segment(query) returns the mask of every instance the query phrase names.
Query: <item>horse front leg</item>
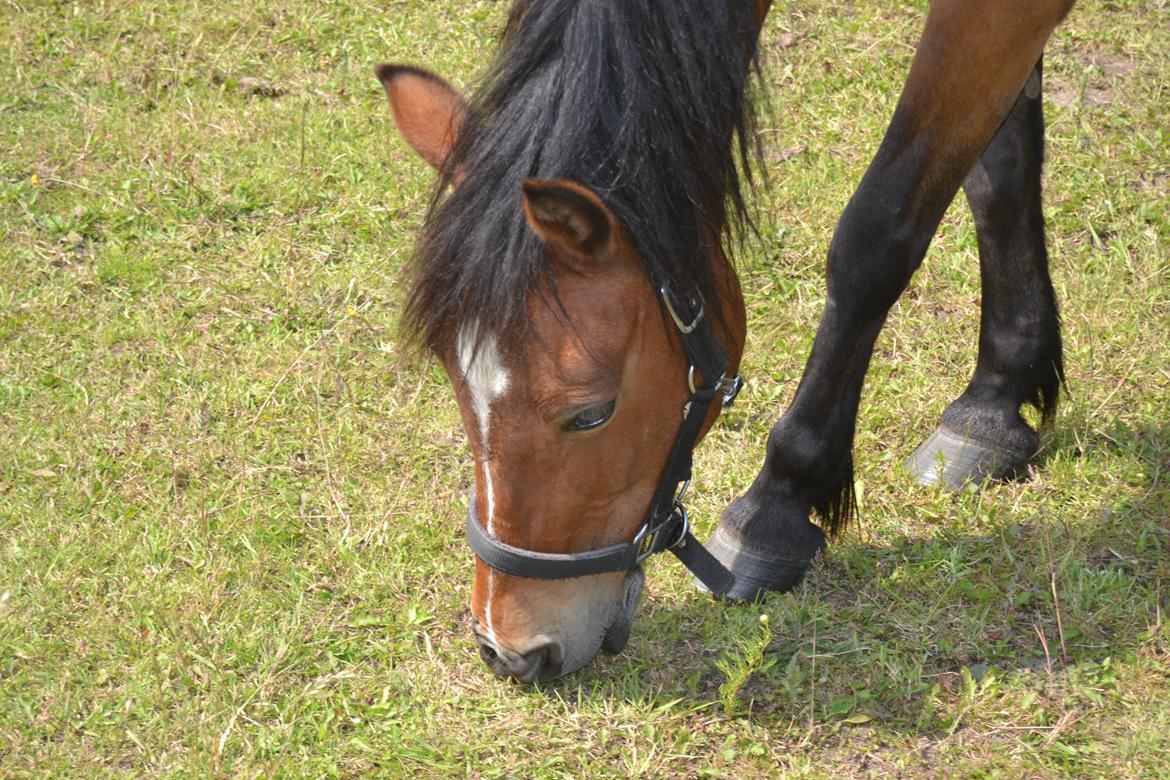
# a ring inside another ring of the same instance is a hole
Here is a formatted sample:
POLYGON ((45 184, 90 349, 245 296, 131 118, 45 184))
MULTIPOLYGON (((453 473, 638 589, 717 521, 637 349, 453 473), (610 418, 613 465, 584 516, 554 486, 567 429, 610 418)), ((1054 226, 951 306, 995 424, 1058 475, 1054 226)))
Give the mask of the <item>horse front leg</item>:
POLYGON ((828 255, 826 303, 807 365, 791 405, 770 433, 764 465, 749 490, 726 509, 708 547, 737 577, 731 599, 754 600, 766 591, 784 591, 796 585, 826 538, 846 526, 853 509, 852 443, 859 400, 874 344, 889 311, 920 264, 942 216, 967 174, 1013 107, 1052 31, 1072 6, 1072 0, 934 0, 900 101, 878 152, 839 221, 828 255), (815 511, 821 528, 808 520, 815 511))
POLYGON ((1009 477, 1023 469, 1039 448, 1039 436, 1019 415, 1022 404, 1032 404, 1040 411, 1042 425, 1052 421, 1063 376, 1060 328, 1056 299, 1049 275, 1041 196, 1041 180, 1044 146, 1044 121, 1042 103, 1042 66, 1039 62, 1010 114, 962 184, 975 219, 979 249, 982 290, 982 312, 976 369, 967 390, 946 409, 939 427, 909 458, 906 465, 919 482, 955 489, 972 482, 1009 477))

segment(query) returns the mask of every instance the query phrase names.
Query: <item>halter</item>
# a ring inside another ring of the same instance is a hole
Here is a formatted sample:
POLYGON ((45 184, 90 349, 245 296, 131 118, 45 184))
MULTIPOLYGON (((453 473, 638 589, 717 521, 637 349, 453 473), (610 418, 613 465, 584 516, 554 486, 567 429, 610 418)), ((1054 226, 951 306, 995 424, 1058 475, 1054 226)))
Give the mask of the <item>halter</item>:
POLYGON ((711 405, 719 397, 724 409, 732 405, 743 384, 740 375, 726 376, 731 361, 715 337, 701 300, 681 305, 663 283, 659 291, 666 310, 678 331, 680 342, 688 362, 688 384, 691 395, 684 409, 684 419, 677 433, 659 485, 642 526, 630 542, 591 551, 572 553, 545 553, 514 547, 491 536, 480 522, 474 497, 470 504, 466 524, 468 540, 475 554, 489 567, 504 573, 525 578, 559 580, 604 573, 636 570, 649 555, 670 550, 714 596, 725 596, 736 579, 692 534, 684 499, 692 474, 692 453, 711 405), (720 379, 704 387, 696 387, 696 371, 707 381, 716 375, 720 379))

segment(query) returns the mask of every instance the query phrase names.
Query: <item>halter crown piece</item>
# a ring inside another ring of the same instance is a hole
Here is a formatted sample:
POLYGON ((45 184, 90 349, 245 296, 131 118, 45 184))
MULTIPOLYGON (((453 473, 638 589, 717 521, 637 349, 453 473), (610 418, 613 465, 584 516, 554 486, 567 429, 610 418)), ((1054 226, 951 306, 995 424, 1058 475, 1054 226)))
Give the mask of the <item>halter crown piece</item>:
POLYGON ((732 405, 744 382, 739 375, 726 376, 731 361, 716 338, 701 301, 679 302, 664 283, 659 286, 662 303, 677 329, 683 350, 689 364, 688 379, 691 394, 659 485, 642 526, 630 542, 591 551, 572 553, 545 553, 514 547, 491 536, 480 522, 474 497, 469 506, 466 525, 468 540, 475 554, 491 568, 511 575, 529 578, 556 580, 637 569, 647 557, 669 549, 711 593, 720 598, 729 592, 736 578, 692 535, 684 499, 691 478, 693 449, 712 403, 719 398, 724 409, 732 405), (712 376, 719 379, 704 387, 695 387, 696 370, 709 383, 712 376))

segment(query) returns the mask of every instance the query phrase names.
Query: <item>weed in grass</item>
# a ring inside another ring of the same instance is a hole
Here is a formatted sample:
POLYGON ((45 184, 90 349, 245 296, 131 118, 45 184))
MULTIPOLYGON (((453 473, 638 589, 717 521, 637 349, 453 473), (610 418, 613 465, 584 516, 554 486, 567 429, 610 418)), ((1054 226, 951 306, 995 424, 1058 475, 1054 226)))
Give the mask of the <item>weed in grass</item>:
POLYGON ((772 640, 773 635, 767 614, 761 614, 758 621, 759 629, 755 636, 743 636, 737 640, 739 652, 727 654, 716 662, 716 666, 723 674, 726 681, 719 686, 719 699, 724 711, 730 714, 736 713, 741 707, 739 695, 743 687, 754 674, 765 674, 776 662, 776 658, 766 658, 766 652, 772 640))

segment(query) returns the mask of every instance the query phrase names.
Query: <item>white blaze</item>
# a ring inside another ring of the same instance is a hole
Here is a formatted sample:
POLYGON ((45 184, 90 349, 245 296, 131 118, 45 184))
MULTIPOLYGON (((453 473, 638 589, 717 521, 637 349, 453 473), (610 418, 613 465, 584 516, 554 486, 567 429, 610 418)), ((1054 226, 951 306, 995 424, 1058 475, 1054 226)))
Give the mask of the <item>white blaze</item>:
MULTIPOLYGON (((507 391, 509 380, 508 372, 503 365, 499 349, 498 339, 494 334, 479 339, 479 322, 472 322, 461 329, 456 340, 456 351, 460 369, 469 391, 480 438, 481 460, 486 502, 484 521, 489 534, 494 536, 494 496, 491 470, 490 445, 490 423, 491 403, 507 391)), ((488 597, 485 601, 485 627, 488 638, 495 644, 495 638, 491 623, 491 606, 494 572, 488 571, 488 597)))
POLYGON ((478 321, 461 329, 456 339, 456 349, 460 367, 471 394, 485 456, 490 448, 488 437, 490 426, 490 407, 492 402, 507 390, 509 379, 508 374, 502 363, 497 336, 491 335, 484 337, 476 349, 479 333, 478 321))

